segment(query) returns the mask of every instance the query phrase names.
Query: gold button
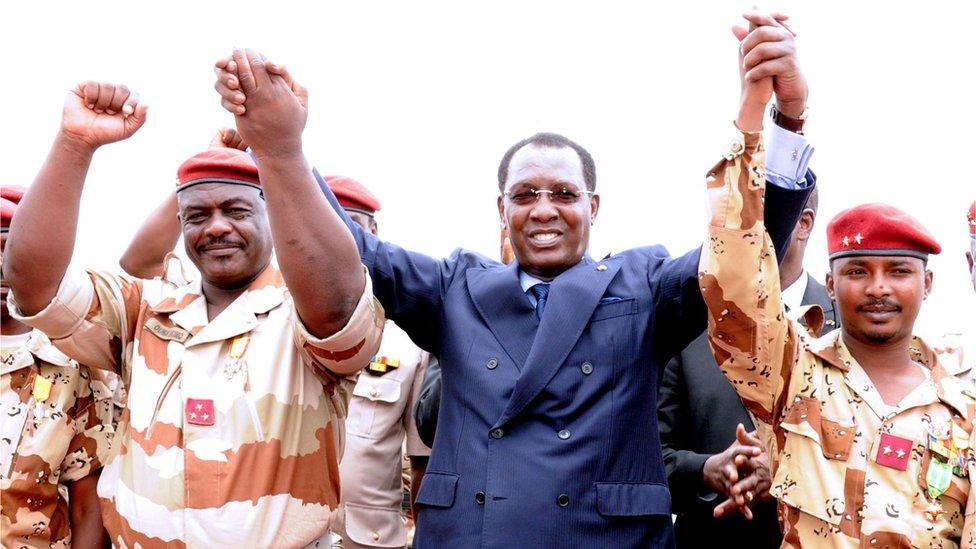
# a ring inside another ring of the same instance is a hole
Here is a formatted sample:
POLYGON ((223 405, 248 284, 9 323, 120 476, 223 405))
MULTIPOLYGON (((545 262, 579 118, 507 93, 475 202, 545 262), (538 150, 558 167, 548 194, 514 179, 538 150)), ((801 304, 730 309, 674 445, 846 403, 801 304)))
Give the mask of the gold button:
POLYGON ((374 530, 371 534, 372 537, 374 541, 378 541, 380 539, 380 535, 379 532, 375 531, 374 530))
POLYGON ((597 268, 598 271, 603 272, 608 270, 608 268, 606 265, 602 264, 599 264, 597 268))
POLYGON ((842 430, 838 432, 839 436, 845 436, 846 432, 847 431, 842 430))
POLYGON ((379 395, 379 391, 375 388, 373 388, 370 392, 370 396, 375 397, 376 397, 379 395))

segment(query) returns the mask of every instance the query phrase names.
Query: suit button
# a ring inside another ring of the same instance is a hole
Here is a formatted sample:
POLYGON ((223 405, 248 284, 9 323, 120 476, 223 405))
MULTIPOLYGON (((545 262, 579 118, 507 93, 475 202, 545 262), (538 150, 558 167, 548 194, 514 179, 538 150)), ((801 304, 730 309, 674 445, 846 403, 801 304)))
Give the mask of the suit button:
POLYGON ((565 507, 569 505, 570 501, 570 499, 568 495, 564 494, 560 494, 557 498, 557 504, 561 507, 565 507))
POLYGON ((491 370, 495 369, 498 365, 498 360, 494 357, 489 359, 486 363, 486 367, 490 370, 491 370))
POLYGON ((371 531, 371 536, 374 541, 378 541, 380 539, 380 535, 378 531, 373 531, 372 533, 371 531))
POLYGON ((490 436, 495 439, 499 439, 503 437, 504 435, 504 430, 500 428, 496 428, 490 432, 490 436))
POLYGON ((480 491, 475 494, 475 501, 480 505, 484 505, 486 496, 484 492, 480 491))
POLYGON ((557 435, 559 439, 565 440, 569 439, 571 437, 571 433, 570 431, 566 429, 561 429, 563 430, 558 431, 557 435))
POLYGON ((581 370, 583 374, 587 375, 591 374, 593 370, 593 365, 589 362, 583 362, 581 365, 581 370))

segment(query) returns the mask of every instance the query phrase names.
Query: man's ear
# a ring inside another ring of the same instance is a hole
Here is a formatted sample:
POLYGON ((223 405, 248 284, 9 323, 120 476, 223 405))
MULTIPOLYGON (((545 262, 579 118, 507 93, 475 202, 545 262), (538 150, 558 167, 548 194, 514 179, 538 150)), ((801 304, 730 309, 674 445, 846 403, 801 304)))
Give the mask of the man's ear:
POLYGON ((502 195, 497 198, 497 205, 499 216, 500 221, 500 225, 502 229, 508 229, 506 216, 505 215, 504 199, 502 195))
POLYGON ((802 211, 796 227, 796 236, 797 240, 802 241, 808 240, 812 232, 814 226, 816 214, 813 209, 807 208, 802 211))
POLYGON ((600 204, 600 196, 596 194, 590 196, 590 217, 591 225, 595 223, 595 220, 597 216, 600 204))
POLYGON ((926 299, 929 295, 931 291, 933 282, 933 271, 926 269, 925 273, 924 284, 924 292, 923 299, 926 299))
POLYGON ((974 259, 974 256, 972 252, 966 252, 966 256, 970 272, 973 272, 974 268, 976 268, 976 259, 974 259))
POLYGON ((835 291, 834 284, 834 278, 831 271, 826 274, 825 281, 825 285, 828 296, 832 301, 836 301, 835 291))

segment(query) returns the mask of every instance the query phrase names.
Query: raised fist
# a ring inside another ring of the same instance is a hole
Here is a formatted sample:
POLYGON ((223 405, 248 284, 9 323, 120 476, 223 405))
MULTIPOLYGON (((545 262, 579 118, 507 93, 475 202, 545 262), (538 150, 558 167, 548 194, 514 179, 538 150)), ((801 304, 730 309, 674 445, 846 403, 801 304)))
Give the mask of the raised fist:
POLYGON ((89 81, 80 84, 68 94, 64 104, 61 126, 61 131, 68 136, 86 143, 94 149, 102 145, 126 139, 135 133, 144 123, 146 119, 147 106, 139 102, 139 94, 131 93, 127 86, 89 81))
POLYGON ((231 148, 247 152, 248 146, 236 129, 230 128, 222 128, 217 133, 212 140, 210 144, 210 148, 231 148))

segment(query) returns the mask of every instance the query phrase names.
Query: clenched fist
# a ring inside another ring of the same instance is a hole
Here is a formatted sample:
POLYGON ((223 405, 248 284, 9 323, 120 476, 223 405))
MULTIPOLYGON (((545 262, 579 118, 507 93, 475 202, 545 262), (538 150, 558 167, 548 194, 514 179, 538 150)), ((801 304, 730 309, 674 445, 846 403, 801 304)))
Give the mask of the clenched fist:
POLYGON ((61 126, 61 132, 66 136, 84 143, 94 149, 102 145, 126 139, 135 133, 146 121, 147 105, 140 103, 138 94, 132 92, 124 85, 89 81, 80 84, 68 94, 64 104, 61 126))

